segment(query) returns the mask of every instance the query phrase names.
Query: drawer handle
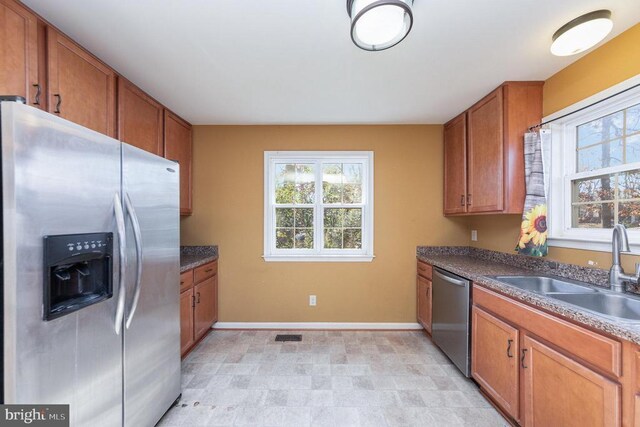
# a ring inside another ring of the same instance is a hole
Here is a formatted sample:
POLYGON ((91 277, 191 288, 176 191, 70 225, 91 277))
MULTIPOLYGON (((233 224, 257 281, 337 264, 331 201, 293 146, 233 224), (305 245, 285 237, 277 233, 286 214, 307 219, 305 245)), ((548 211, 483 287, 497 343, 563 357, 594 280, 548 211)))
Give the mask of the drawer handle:
POLYGON ((513 341, 512 339, 508 339, 508 346, 506 351, 507 353, 508 358, 513 358, 513 354, 511 352, 511 348, 513 341))
POLYGON ((62 102, 62 98, 60 94, 54 94, 53 96, 57 98, 57 102, 55 108, 54 113, 59 114, 61 113, 60 107, 62 102))
POLYGON ((208 273, 214 270, 211 268, 208 269, 204 271, 207 273, 208 273))
POLYGON ((527 369, 527 366, 525 364, 525 360, 527 349, 522 349, 521 364, 521 365, 523 369, 527 369))
POLYGON ((180 285, 183 285, 185 282, 184 281, 180 281, 180 285))
POLYGON ((37 89, 33 105, 40 105, 41 88, 40 84, 36 83, 32 85, 37 89))
POLYGON ((471 206, 472 202, 472 196, 469 192, 469 194, 467 194, 467 206, 471 206))
POLYGON ((195 296, 192 296, 192 307, 195 307, 196 303, 196 301, 195 296))
POLYGON ((465 206, 465 198, 464 194, 462 195, 461 196, 461 206, 465 206))
POLYGON ((200 301, 200 292, 197 292, 197 301, 196 301, 199 305, 200 301))

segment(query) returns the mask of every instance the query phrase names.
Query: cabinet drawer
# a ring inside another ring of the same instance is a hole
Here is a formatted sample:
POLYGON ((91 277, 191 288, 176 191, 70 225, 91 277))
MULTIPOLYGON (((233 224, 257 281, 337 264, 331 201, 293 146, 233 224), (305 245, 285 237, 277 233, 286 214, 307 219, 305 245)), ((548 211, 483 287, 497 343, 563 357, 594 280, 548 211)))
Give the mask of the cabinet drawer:
POLYGON ((193 270, 189 270, 180 274, 180 292, 182 292, 192 287, 193 283, 193 270))
POLYGON ((432 266, 422 261, 418 260, 417 263, 417 269, 418 275, 419 275, 430 280, 432 280, 432 266))
POLYGON ((572 354, 605 373, 617 377, 621 376, 621 343, 609 338, 544 312, 535 309, 512 299, 474 284, 473 289, 473 303, 494 313, 506 320, 527 330, 541 338, 572 354))
POLYGON ((204 280, 217 274, 217 261, 216 261, 203 265, 194 269, 194 283, 198 283, 204 280))

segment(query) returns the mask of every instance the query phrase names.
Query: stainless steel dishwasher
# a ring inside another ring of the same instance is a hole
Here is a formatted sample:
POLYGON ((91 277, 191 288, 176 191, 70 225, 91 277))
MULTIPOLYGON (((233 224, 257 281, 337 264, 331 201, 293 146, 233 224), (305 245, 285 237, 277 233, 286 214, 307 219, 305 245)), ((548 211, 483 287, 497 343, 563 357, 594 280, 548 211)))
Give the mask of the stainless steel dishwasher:
POLYGON ((469 324, 470 302, 470 281, 466 279, 436 267, 433 269, 432 292, 432 340, 451 360, 465 376, 470 377, 470 341, 469 324))

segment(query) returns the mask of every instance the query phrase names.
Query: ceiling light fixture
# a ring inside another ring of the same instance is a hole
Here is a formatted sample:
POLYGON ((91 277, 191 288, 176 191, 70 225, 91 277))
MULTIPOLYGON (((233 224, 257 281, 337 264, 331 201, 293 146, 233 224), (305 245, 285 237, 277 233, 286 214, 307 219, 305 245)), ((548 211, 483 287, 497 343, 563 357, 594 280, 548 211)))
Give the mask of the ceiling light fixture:
POLYGON ((365 50, 376 51, 387 49, 401 42, 408 34, 412 28, 413 20, 412 10, 413 0, 347 0, 347 10, 351 20, 351 37, 355 45, 365 50))
POLYGON ((569 22, 556 31, 552 38, 551 53, 557 56, 567 56, 577 54, 586 50, 594 46, 606 37, 612 29, 613 25, 611 18, 611 11, 607 10, 598 10, 583 15, 569 22))

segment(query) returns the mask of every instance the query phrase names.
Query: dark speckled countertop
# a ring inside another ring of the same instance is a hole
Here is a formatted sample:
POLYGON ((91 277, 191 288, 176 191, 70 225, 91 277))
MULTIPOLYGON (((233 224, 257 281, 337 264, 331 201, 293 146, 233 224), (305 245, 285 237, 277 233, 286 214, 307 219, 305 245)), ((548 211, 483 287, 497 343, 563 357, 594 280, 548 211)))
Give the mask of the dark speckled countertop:
POLYGON ((603 289, 603 279, 607 274, 607 270, 576 266, 516 255, 506 254, 474 248, 460 247, 418 247, 417 255, 418 259, 469 279, 476 283, 534 306, 544 309, 614 336, 640 344, 640 323, 625 323, 597 315, 574 306, 541 294, 530 292, 496 280, 487 276, 504 275, 546 275, 559 276, 589 283, 596 289, 603 289))
POLYGON ((210 246, 181 246, 180 255, 180 271, 181 273, 218 259, 218 245, 212 245, 210 246))

